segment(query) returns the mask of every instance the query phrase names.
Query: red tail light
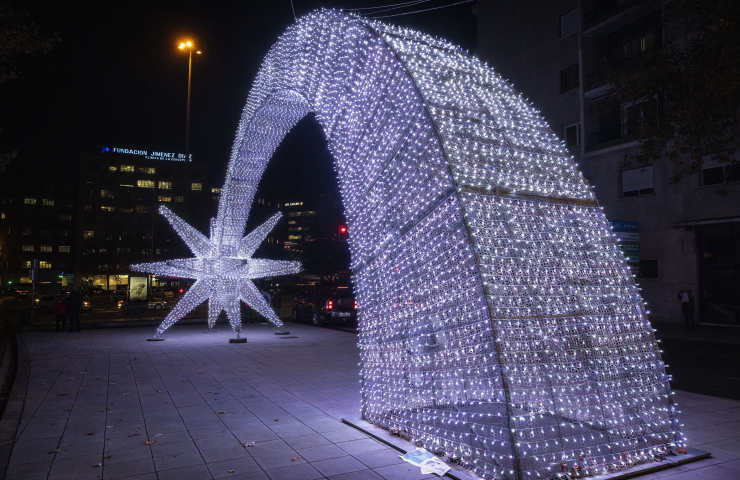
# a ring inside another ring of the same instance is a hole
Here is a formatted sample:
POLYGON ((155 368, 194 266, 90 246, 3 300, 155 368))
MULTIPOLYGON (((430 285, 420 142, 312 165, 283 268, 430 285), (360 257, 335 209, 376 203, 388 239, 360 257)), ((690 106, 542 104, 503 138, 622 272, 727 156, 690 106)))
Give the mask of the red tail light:
POLYGON ((354 308, 357 309, 357 302, 355 299, 354 304, 354 308))
POLYGON ((179 289, 179 293, 183 293, 183 289, 179 289))
POLYGON ((333 308, 333 301, 331 300, 330 299, 327 303, 327 308, 328 310, 332 310, 333 308))

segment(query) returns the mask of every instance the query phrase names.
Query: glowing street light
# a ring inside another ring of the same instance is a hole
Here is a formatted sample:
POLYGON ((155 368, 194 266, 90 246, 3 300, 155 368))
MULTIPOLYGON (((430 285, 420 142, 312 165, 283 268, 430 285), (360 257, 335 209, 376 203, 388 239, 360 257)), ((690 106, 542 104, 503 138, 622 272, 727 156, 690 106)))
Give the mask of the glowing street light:
MULTIPOLYGON (((188 86, 187 106, 186 123, 186 133, 185 154, 187 159, 189 160, 189 142, 190 120, 190 108, 191 86, 192 57, 192 55, 194 46, 192 41, 188 40, 188 41, 183 42, 177 47, 182 50, 187 48, 189 52, 188 86)), ((201 50, 196 50, 195 54, 201 54, 201 50)))

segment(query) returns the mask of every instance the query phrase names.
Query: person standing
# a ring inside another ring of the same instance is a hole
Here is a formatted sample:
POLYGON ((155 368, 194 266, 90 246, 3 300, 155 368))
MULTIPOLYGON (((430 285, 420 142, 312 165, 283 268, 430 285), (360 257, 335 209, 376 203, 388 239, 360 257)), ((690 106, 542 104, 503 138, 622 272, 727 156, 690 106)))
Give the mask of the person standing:
POLYGON ((59 295, 55 301, 53 309, 56 316, 56 332, 58 333, 60 330, 60 324, 61 326, 61 331, 65 331, 66 322, 67 308, 66 304, 67 300, 65 296, 59 295))
POLYGON ((275 314, 278 318, 280 318, 280 314, 279 314, 282 302, 282 296, 280 292, 276 291, 273 296, 272 299, 272 307, 275 314))
POLYGON ((73 287, 72 290, 67 298, 67 310, 69 317, 69 324, 70 322, 69 332, 77 331, 81 331, 80 322, 80 315, 83 299, 76 287, 73 287))
POLYGON ((694 329, 694 324, 693 320, 695 307, 694 297, 689 289, 680 291, 677 297, 679 297, 681 301, 681 305, 682 313, 684 320, 685 324, 685 328, 692 330, 694 329))

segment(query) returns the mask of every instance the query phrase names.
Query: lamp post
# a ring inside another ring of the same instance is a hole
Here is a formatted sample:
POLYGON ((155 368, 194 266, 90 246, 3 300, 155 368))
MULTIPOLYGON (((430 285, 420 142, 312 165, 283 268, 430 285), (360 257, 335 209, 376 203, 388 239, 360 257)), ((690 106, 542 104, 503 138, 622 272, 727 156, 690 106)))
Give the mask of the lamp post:
MULTIPOLYGON (((193 49, 193 42, 189 40, 181 43, 178 48, 182 50, 187 48, 189 52, 188 84, 187 106, 186 123, 186 134, 185 149, 186 161, 189 160, 189 144, 190 122, 190 108, 191 86, 192 57, 193 49)), ((196 54, 201 54, 201 50, 196 50, 196 54)))

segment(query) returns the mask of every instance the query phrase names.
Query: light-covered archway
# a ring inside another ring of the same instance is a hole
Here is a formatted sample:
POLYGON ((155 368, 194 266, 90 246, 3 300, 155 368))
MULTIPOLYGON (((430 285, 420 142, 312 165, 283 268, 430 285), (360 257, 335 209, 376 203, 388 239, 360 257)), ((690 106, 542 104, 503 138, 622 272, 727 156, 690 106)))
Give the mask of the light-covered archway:
POLYGON ((416 32, 332 11, 319 11, 305 17, 285 32, 267 55, 250 94, 238 129, 217 218, 211 227, 212 255, 235 258, 241 248, 246 221, 261 174, 284 135, 308 112, 315 112, 333 155, 349 227, 353 277, 359 304, 363 417, 424 445, 429 451, 456 458, 485 478, 544 478, 561 469, 595 473, 626 466, 682 444, 664 368, 639 292, 595 197, 567 151, 533 107, 494 71, 451 44, 416 32))

